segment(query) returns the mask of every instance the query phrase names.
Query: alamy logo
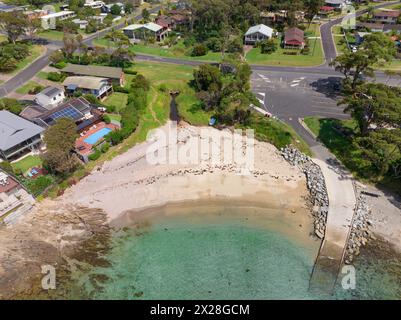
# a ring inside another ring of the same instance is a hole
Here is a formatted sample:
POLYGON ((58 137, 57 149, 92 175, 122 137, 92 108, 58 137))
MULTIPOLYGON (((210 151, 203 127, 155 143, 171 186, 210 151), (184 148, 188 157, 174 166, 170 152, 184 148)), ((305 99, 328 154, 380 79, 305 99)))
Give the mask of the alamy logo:
MULTIPOLYGON (((52 29, 52 30, 56 29, 56 19, 55 17, 51 17, 46 19, 42 18, 41 21, 42 28, 46 30, 48 29, 52 29)), ((42 7, 42 10, 46 12, 47 14, 51 13, 55 13, 56 11, 55 7, 52 5, 46 5, 42 7)))
POLYGON ((225 165, 233 165, 238 169, 238 173, 245 175, 250 173, 254 168, 254 131, 249 129, 245 130, 221 131, 211 128, 201 128, 198 133, 192 134, 184 129, 179 131, 176 122, 169 122, 167 130, 163 129, 152 130, 147 137, 147 141, 152 142, 146 151, 146 159, 149 164, 154 165, 168 164, 171 165, 192 165, 207 164, 212 166, 225 165))
POLYGON ((352 30, 356 28, 356 12, 355 8, 351 5, 348 5, 344 7, 343 12, 347 13, 346 14, 346 16, 342 19, 341 26, 344 30, 352 30))
POLYGON ((345 290, 354 290, 356 287, 356 274, 355 267, 351 265, 344 265, 341 271, 342 276, 343 274, 341 281, 342 288, 345 290))
POLYGON ((42 274, 44 274, 44 276, 41 281, 42 289, 47 290, 55 290, 56 288, 56 271, 54 266, 50 265, 42 265, 41 270, 42 274))

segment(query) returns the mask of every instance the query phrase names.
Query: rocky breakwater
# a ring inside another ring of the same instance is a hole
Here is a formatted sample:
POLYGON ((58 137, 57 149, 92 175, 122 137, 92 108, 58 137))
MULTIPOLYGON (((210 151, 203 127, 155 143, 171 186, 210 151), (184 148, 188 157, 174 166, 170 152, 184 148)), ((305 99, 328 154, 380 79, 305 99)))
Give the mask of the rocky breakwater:
POLYGON ((355 257, 359 255, 360 249, 361 246, 366 245, 369 239, 373 238, 373 235, 370 229, 372 225, 372 222, 369 218, 371 211, 367 204, 365 196, 356 188, 355 189, 357 192, 357 202, 349 236, 344 258, 344 262, 347 264, 351 264, 355 257))
POLYGON ((314 231, 316 236, 321 239, 324 238, 325 232, 329 201, 325 183, 324 177, 319 166, 312 161, 310 157, 307 156, 294 147, 288 146, 281 149, 281 154, 287 162, 294 166, 298 166, 302 170, 306 177, 307 181, 307 186, 311 196, 311 200, 313 207, 312 213, 314 220, 314 231))

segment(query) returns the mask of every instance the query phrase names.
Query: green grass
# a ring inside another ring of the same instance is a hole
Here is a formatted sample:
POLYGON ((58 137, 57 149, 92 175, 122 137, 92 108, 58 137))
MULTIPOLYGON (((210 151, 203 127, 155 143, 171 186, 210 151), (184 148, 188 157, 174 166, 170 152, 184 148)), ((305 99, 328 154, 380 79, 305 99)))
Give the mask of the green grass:
POLYGON ((43 31, 39 33, 38 32, 38 37, 39 37, 50 40, 62 41, 64 34, 62 31, 52 30, 45 30, 47 31, 43 31))
POLYGON ((119 114, 113 114, 109 113, 106 115, 108 115, 110 119, 115 121, 120 122, 121 120, 121 115, 119 114))
MULTIPOLYGON (((309 39, 310 47, 310 53, 307 55, 298 54, 296 55, 289 55, 284 53, 291 50, 284 49, 280 45, 280 41, 278 38, 277 41, 278 49, 274 53, 270 54, 262 54, 259 48, 254 48, 247 53, 246 58, 247 62, 251 64, 267 65, 276 66, 292 66, 296 67, 307 66, 312 66, 321 65, 324 61, 324 56, 321 41, 321 39, 309 39)), ((311 37, 320 37, 319 25, 311 25, 311 28, 305 32, 311 37)))
POLYGON ((118 92, 113 92, 104 102, 104 104, 109 106, 113 106, 115 107, 117 112, 118 112, 126 107, 128 96, 127 94, 118 92))
POLYGON ((29 81, 29 82, 25 84, 19 88, 15 90, 17 92, 15 93, 24 94, 28 94, 30 90, 36 87, 41 85, 33 81, 29 81))
POLYGON ((27 172, 30 168, 35 167, 41 167, 43 162, 42 163, 42 159, 38 156, 34 155, 30 155, 22 159, 17 162, 12 163, 12 166, 14 170, 18 170, 22 172, 23 173, 27 172))
MULTIPOLYGON (((190 54, 191 48, 186 48, 181 40, 175 45, 169 48, 163 48, 157 44, 136 44, 131 46, 130 49, 133 52, 137 54, 142 54, 156 56, 171 58, 178 58, 186 60, 201 61, 208 61, 213 62, 221 60, 221 54, 209 51, 206 55, 197 57, 192 57, 190 54)), ((108 47, 114 47, 114 43, 107 39, 103 38, 102 39, 94 40, 94 44, 99 46, 108 47)))
POLYGON ((41 71, 40 72, 36 74, 36 78, 37 77, 44 80, 48 80, 47 78, 48 74, 47 72, 41 71))

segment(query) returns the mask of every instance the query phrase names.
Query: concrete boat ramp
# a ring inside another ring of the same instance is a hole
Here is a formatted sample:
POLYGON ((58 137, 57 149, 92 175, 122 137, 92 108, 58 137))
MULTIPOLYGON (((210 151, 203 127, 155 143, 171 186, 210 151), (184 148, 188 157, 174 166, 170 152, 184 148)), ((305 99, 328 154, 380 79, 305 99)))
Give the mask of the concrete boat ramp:
POLYGON ((351 175, 335 160, 335 158, 330 156, 323 159, 313 159, 314 162, 319 165, 324 176, 329 200, 329 205, 326 225, 325 236, 318 254, 310 281, 310 290, 328 294, 332 293, 339 275, 343 260, 352 224, 356 202, 356 197, 351 175))

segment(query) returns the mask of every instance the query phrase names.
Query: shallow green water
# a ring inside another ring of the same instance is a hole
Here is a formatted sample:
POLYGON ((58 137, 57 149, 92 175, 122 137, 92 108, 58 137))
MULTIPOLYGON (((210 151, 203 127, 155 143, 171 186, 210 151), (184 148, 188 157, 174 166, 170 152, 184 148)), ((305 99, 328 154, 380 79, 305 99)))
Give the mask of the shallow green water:
POLYGON ((366 257, 357 264, 358 290, 345 292, 340 287, 334 297, 315 295, 308 292, 309 280, 318 246, 317 242, 307 238, 302 241, 282 232, 273 226, 269 228, 252 219, 254 212, 241 208, 242 215, 226 215, 231 210, 225 207, 210 219, 202 219, 194 212, 188 215, 163 215, 133 224, 129 228, 114 235, 112 249, 107 258, 112 264, 107 267, 96 267, 90 273, 79 277, 80 286, 85 292, 85 296, 97 299, 320 299, 397 298, 399 284, 393 282, 398 280, 384 272, 380 275, 377 271, 384 270, 379 264, 366 257), (309 246, 304 245, 310 241, 309 246))

